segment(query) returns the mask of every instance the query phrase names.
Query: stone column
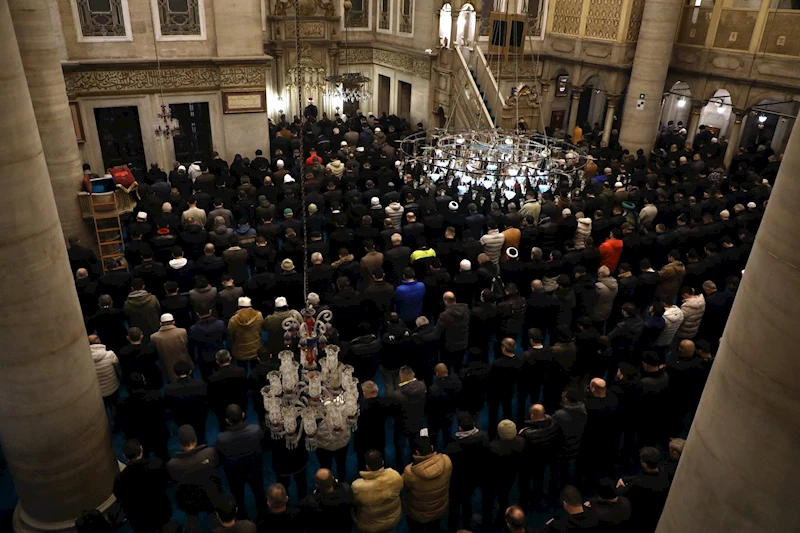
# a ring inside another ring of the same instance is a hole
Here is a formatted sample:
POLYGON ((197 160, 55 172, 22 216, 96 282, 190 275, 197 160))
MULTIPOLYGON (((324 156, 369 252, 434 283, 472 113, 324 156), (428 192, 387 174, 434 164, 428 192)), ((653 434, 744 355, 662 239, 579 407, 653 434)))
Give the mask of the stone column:
POLYGON ((800 182, 796 178, 800 165, 800 124, 794 128, 740 287, 694 421, 656 533, 747 531, 791 532, 800 530, 800 509, 796 501, 800 482, 793 467, 797 459, 797 444, 800 440, 800 391, 797 386, 797 376, 800 371, 797 347, 800 343, 800 329, 796 325, 800 315, 796 299, 800 286, 796 244, 800 239, 800 228, 796 223, 796 199, 800 193, 800 182))
POLYGON ((35 116, 8 4, 0 1, 0 100, 0 177, 6 209, 0 212, 0 235, 14 237, 0 239, 0 272, 7 274, 0 283, 0 338, 3 344, 0 356, 0 440, 20 501, 14 516, 14 531, 58 531, 71 527, 84 509, 105 507, 113 503, 112 486, 118 467, 111 446, 110 432, 76 295, 35 116))
POLYGON ((700 103, 697 104, 693 103, 691 107, 691 112, 689 124, 687 128, 687 142, 694 143, 694 138, 697 133, 699 128, 699 124, 701 115, 704 104, 700 103))
POLYGON ((81 156, 78 148, 61 65, 57 39, 53 26, 47 0, 8 0, 9 5, 31 97, 61 224, 65 233, 78 236, 86 246, 94 246, 95 236, 88 223, 83 220, 77 195, 80 190, 83 177, 81 156))
POLYGON ((574 132, 574 129, 577 123, 578 110, 580 98, 584 88, 579 86, 573 86, 572 89, 571 100, 571 104, 569 113, 567 129, 565 134, 572 137, 574 132))
POLYGON ((642 38, 638 41, 623 111, 619 143, 633 153, 642 148, 648 154, 652 151, 658 129, 661 111, 660 105, 670 61, 675 34, 681 11, 682 0, 646 0, 642 20, 640 34, 642 38), (641 93, 645 93, 645 104, 643 109, 637 109, 637 100, 641 93))
POLYGON ((553 82, 547 81, 541 81, 540 84, 541 88, 540 103, 540 120, 535 124, 529 125, 531 129, 544 133, 546 127, 550 125, 551 105, 551 94, 550 90, 553 82))
POLYGON ((743 120, 746 116, 746 110, 735 108, 731 111, 733 111, 735 118, 733 126, 730 133, 728 145, 724 157, 723 161, 725 168, 729 167, 733 159, 738 152, 741 137, 743 120))
POLYGON ((607 95, 606 99, 607 105, 605 120, 603 127, 602 141, 608 145, 610 138, 614 120, 616 105, 620 98, 620 95, 607 95))

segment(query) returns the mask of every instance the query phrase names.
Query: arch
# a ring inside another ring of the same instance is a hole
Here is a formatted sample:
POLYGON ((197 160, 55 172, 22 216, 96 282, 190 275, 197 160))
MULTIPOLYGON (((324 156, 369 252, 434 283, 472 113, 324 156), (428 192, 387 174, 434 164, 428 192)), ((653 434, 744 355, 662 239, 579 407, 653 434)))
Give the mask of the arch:
POLYGON ((726 89, 717 89, 709 96, 707 104, 702 108, 700 118, 699 124, 713 129, 716 137, 721 136, 728 136, 733 115, 732 110, 732 100, 730 92, 726 89))
POLYGON ((745 109, 749 109, 760 104, 782 102, 792 100, 794 94, 783 93, 768 89, 762 90, 755 89, 750 91, 748 98, 745 104, 745 109))
POLYGON ((445 3, 439 11, 439 45, 444 48, 448 48, 453 44, 449 42, 452 28, 451 7, 450 3, 445 3))
POLYGON ((470 3, 466 3, 461 9, 457 21, 457 27, 456 42, 461 45, 470 46, 472 45, 475 39, 476 25, 476 15, 474 7, 470 3))
POLYGON ((611 86, 610 79, 609 81, 607 75, 605 72, 598 69, 592 69, 582 71, 581 82, 577 85, 586 86, 590 83, 592 79, 599 78, 599 82, 602 90, 607 90, 611 86))
POLYGON ((770 98, 761 98, 757 101, 750 100, 750 111, 743 120, 740 146, 751 147, 769 141, 772 148, 776 153, 780 153, 784 150, 795 121, 792 117, 797 115, 800 110, 800 102, 793 101, 782 94, 766 91, 761 94, 772 94, 770 98))
POLYGON ((578 104, 578 109, 577 122, 583 129, 585 134, 597 129, 598 125, 601 130, 603 126, 606 103, 607 85, 602 77, 598 72, 584 79, 581 84, 584 88, 578 104))
POLYGON ((665 98, 661 118, 661 123, 666 124, 671 121, 675 122, 676 128, 680 121, 684 127, 688 128, 690 115, 692 104, 692 92, 688 83, 684 81, 677 81, 670 86, 665 98))
POLYGON ((702 100, 706 102, 714 98, 717 92, 724 91, 728 96, 731 103, 735 103, 739 102, 741 89, 737 85, 721 80, 708 80, 703 95, 702 100))

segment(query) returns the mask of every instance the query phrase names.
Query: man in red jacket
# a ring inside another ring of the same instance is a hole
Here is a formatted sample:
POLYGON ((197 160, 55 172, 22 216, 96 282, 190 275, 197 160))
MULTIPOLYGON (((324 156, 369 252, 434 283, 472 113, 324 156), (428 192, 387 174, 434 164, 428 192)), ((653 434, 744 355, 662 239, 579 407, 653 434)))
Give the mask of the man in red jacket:
POLYGON ((621 230, 618 228, 613 228, 609 237, 599 248, 600 256, 600 266, 607 266, 612 273, 616 271, 622 253, 623 243, 621 239, 621 230))

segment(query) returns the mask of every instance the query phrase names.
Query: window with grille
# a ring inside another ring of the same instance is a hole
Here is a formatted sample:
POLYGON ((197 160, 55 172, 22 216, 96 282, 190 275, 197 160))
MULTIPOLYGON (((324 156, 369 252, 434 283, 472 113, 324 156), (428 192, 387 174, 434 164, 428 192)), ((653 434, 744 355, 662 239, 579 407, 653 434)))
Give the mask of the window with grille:
POLYGON ((201 11, 202 9, 201 0, 157 0, 158 21, 160 28, 160 32, 162 36, 203 36, 203 25, 201 17, 201 11))
POLYGON ((125 21, 125 12, 123 0, 76 0, 78 19, 81 35, 85 37, 126 37, 127 33, 125 21))
POLYGON ((410 34, 413 33, 413 0, 400 0, 400 17, 398 31, 402 33, 410 34))
POLYGON ((370 0, 352 0, 352 7, 347 13, 346 23, 349 28, 369 28, 369 4, 370 0))
POLYGON ((378 0, 379 11, 378 14, 378 29, 385 30, 390 30, 391 2, 391 0, 378 0))

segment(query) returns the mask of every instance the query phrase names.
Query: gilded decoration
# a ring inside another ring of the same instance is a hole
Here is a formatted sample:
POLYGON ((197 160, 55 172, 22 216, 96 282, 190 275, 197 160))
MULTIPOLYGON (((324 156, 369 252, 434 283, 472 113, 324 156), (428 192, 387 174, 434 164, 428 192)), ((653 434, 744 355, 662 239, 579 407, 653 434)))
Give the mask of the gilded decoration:
POLYGON ((181 90, 216 89, 222 87, 264 87, 266 83, 266 66, 225 66, 221 67, 162 68, 160 79, 157 70, 110 70, 68 71, 64 73, 67 92, 74 95, 105 93, 136 93, 158 92, 162 86, 166 90, 181 90))
POLYGON ((626 40, 629 42, 637 42, 641 26, 644 8, 645 0, 633 0, 631 10, 630 20, 626 40))
POLYGON ((581 13, 582 9, 582 0, 556 0, 552 28, 552 32, 555 33, 577 36, 579 34, 581 13))
POLYGON ((590 38, 609 40, 615 40, 617 35, 622 8, 622 0, 590 0, 589 10, 587 20, 585 31, 585 37, 590 38))
POLYGON ((362 48, 340 50, 339 62, 340 68, 348 63, 355 64, 375 64, 392 68, 406 72, 423 79, 430 80, 430 62, 425 59, 417 58, 395 52, 380 49, 362 48))

